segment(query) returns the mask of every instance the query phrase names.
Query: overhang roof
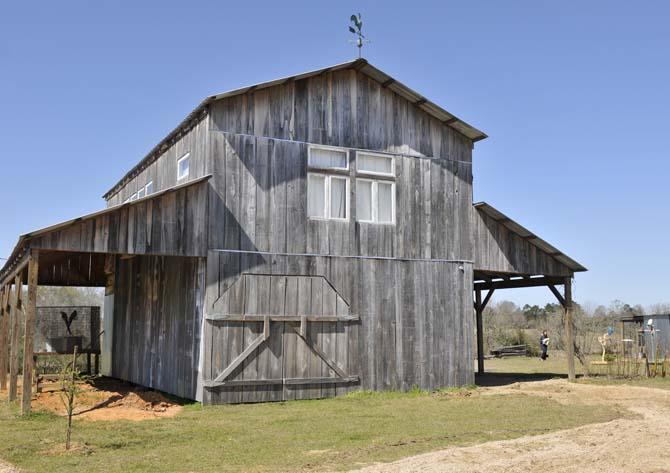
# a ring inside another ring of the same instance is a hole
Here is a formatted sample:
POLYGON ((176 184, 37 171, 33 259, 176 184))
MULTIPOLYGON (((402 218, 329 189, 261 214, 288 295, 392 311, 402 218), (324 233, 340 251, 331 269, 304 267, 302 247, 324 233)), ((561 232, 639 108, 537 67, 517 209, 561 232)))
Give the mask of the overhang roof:
POLYGON ((207 97, 172 131, 162 140, 135 166, 102 197, 106 199, 115 193, 118 188, 127 180, 138 173, 157 158, 168 147, 167 143, 193 123, 199 121, 208 105, 218 100, 282 84, 286 82, 299 80, 333 71, 347 69, 354 69, 366 75, 411 102, 430 115, 475 142, 487 138, 486 134, 467 123, 408 87, 399 81, 372 65, 364 57, 355 60, 292 76, 285 77, 240 88, 207 97))
POLYGON ((583 272, 588 270, 586 268, 553 246, 527 229, 508 217, 504 214, 485 202, 474 203, 475 208, 484 213, 500 224, 504 226, 509 230, 538 248, 543 252, 548 254, 574 272, 583 272))
POLYGON ((10 256, 0 271, 0 281, 4 281, 7 276, 21 263, 23 255, 26 251, 28 242, 32 239, 49 233, 63 229, 83 221, 94 219, 104 215, 113 213, 123 208, 137 205, 141 203, 159 198, 163 195, 196 185, 211 178, 211 174, 153 193, 140 199, 109 207, 98 211, 65 221, 46 227, 21 235, 10 256))

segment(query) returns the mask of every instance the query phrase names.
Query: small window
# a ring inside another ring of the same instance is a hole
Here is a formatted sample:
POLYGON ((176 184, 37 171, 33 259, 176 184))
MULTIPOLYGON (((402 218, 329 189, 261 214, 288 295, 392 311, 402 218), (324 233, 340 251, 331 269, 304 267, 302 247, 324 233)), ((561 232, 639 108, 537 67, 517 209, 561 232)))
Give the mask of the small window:
POLYGON ((145 195, 149 196, 152 192, 153 194, 153 183, 154 182, 150 181, 146 184, 145 189, 145 195))
POLYGON ((188 178, 189 174, 189 161, 190 153, 186 153, 185 155, 178 159, 177 164, 177 181, 182 180, 188 178))
POLYGON ((130 202, 131 201, 137 200, 137 195, 138 197, 137 193, 133 193, 130 198, 130 202))
POLYGON ((393 163, 394 165, 393 157, 388 155, 368 153, 357 152, 357 171, 360 173, 393 176, 394 172, 393 163))
POLYGON ((348 219, 349 211, 349 195, 348 190, 349 179, 345 177, 330 175, 311 173, 308 176, 308 199, 307 208, 309 218, 345 220, 348 219))
POLYGON ((333 169, 348 170, 348 160, 347 151, 341 148, 325 147, 310 147, 308 153, 308 165, 313 168, 326 169, 333 169))
POLYGON ((140 199, 144 197, 145 195, 145 189, 144 187, 140 189, 137 194, 137 198, 140 199))
POLYGON ((395 183, 381 180, 356 179, 356 219, 361 222, 387 224, 395 224, 395 183))

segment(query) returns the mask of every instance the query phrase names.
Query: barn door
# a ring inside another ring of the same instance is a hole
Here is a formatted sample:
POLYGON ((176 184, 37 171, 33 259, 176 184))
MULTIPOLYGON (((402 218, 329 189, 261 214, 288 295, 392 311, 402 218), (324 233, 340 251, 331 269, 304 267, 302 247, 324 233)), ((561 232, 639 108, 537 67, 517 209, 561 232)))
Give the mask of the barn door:
POLYGON ((228 390, 225 402, 256 402, 261 401, 329 397, 359 381, 358 377, 348 372, 350 333, 357 317, 350 313, 350 306, 323 276, 299 276, 243 274, 214 305, 213 314, 208 315, 208 323, 213 325, 211 347, 212 367, 209 380, 204 383, 209 390, 228 390))

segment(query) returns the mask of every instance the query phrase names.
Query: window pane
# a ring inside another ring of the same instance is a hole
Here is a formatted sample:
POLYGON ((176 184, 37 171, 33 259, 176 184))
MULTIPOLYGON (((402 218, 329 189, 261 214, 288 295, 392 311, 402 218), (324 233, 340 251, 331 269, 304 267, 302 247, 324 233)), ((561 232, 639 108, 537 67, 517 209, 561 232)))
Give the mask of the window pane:
POLYGON ((144 188, 143 188, 139 190, 137 196, 138 194, 138 199, 140 199, 144 197, 144 188))
POLYGON ((311 148, 309 152, 309 162, 310 166, 321 168, 346 168, 348 167, 346 150, 337 150, 317 148, 311 148))
POLYGON ((370 181, 357 180, 356 189, 356 204, 357 220, 372 221, 372 182, 370 181))
POLYGON ((377 182, 378 220, 381 223, 392 223, 393 219, 392 213, 393 209, 393 186, 389 183, 377 182))
POLYGON ((365 172, 370 172, 386 174, 393 174, 393 158, 391 157, 372 155, 361 153, 357 153, 357 170, 365 172))
POLYGON ((330 191, 331 195, 330 204, 330 218, 339 218, 343 219, 347 217, 346 212, 346 179, 330 177, 330 191))
POLYGON ((181 158, 178 162, 178 173, 177 177, 178 179, 182 179, 189 176, 189 156, 188 154, 181 158))
POLYGON ((325 218, 325 177, 311 174, 308 177, 308 216, 325 218))
POLYGON ((149 182, 148 184, 147 182, 145 193, 147 195, 151 194, 153 191, 153 182, 149 182))

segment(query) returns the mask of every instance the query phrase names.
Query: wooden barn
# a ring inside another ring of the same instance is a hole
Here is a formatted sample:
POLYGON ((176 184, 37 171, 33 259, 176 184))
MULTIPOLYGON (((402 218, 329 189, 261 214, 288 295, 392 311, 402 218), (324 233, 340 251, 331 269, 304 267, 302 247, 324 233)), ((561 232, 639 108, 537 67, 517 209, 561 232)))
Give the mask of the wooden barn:
MULTIPOLYGON (((472 204, 472 149, 486 135, 362 59, 209 97, 104 195, 108 208, 22 236, 0 274, 2 325, 0 332, 2 379, 16 395, 19 343, 24 345, 23 385, 31 386, 36 286, 104 286, 102 363, 105 374, 187 398, 215 404, 329 397, 355 389, 428 389, 474 383, 476 340, 481 341, 481 312, 495 289, 548 285, 570 313, 570 280, 583 267, 487 204, 472 204), (25 324, 25 338, 19 342, 19 324, 25 324)), ((24 396, 24 409, 30 409, 30 389, 24 396)))

